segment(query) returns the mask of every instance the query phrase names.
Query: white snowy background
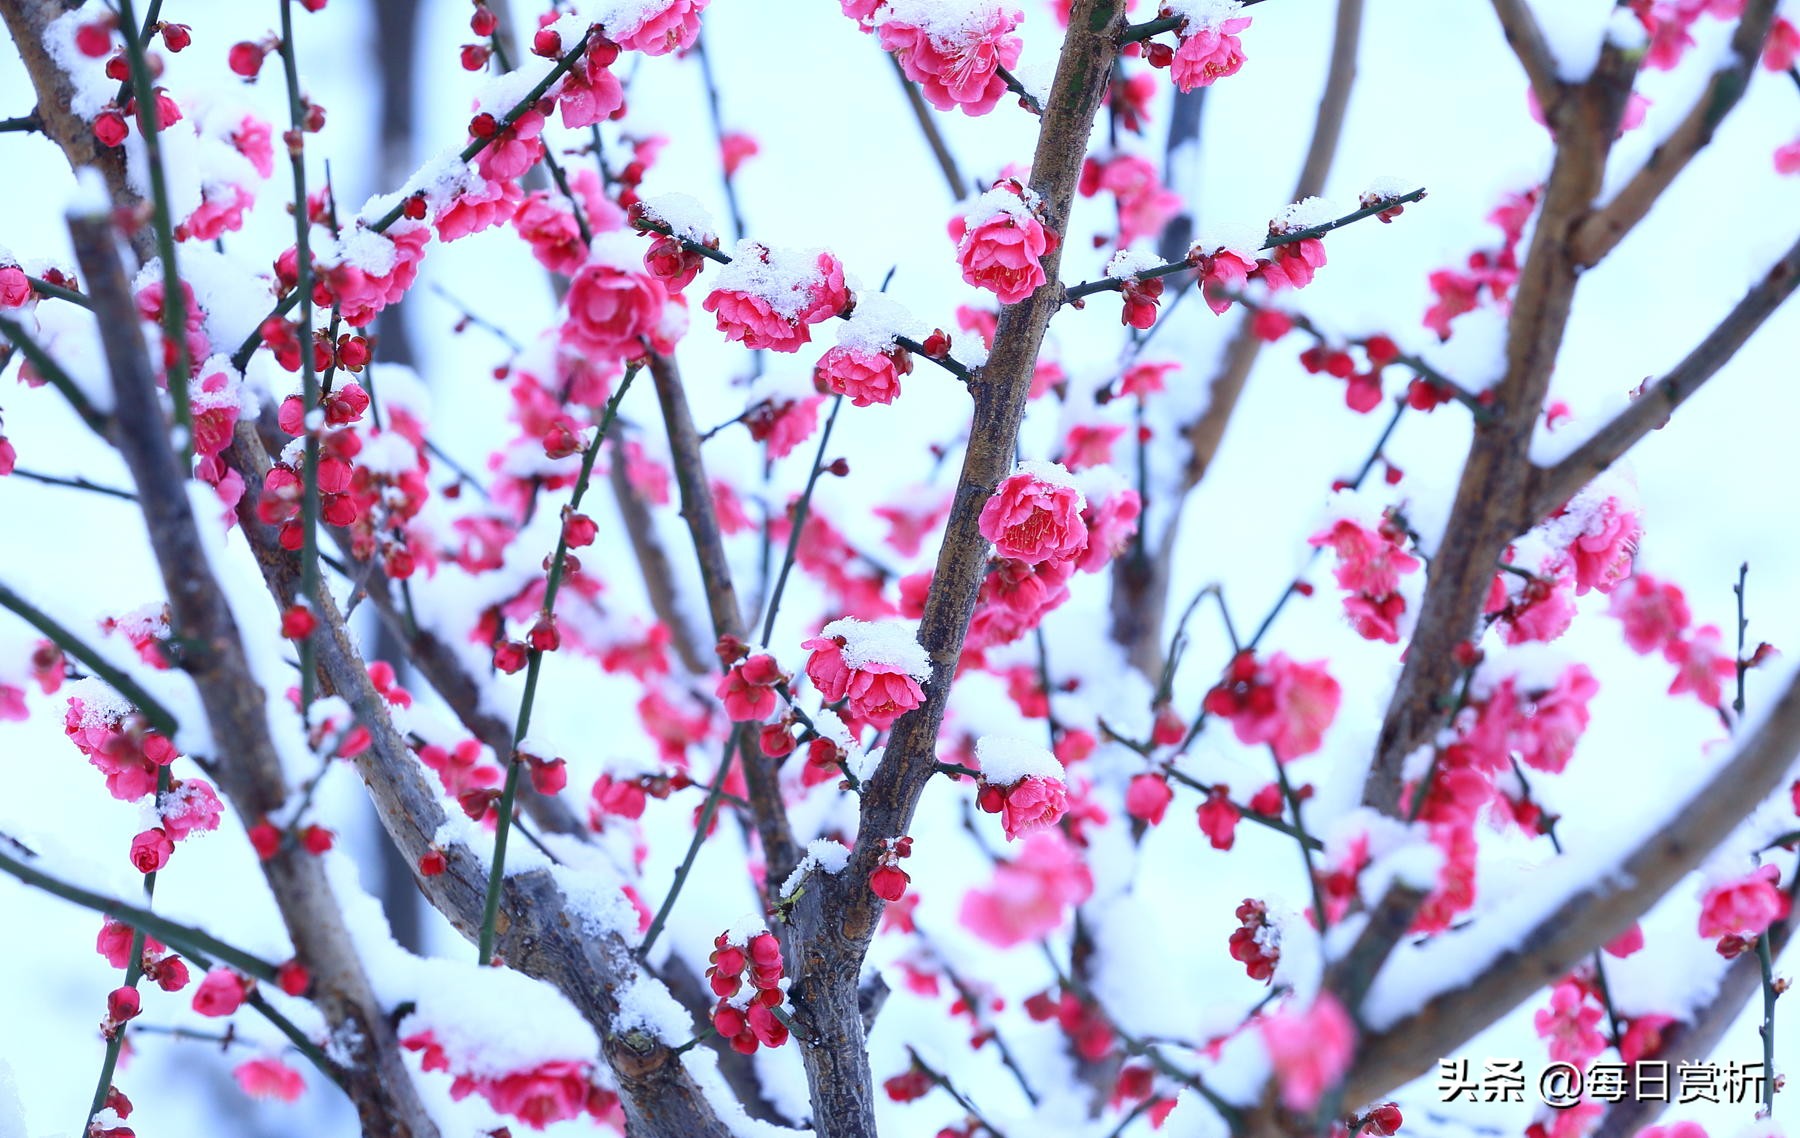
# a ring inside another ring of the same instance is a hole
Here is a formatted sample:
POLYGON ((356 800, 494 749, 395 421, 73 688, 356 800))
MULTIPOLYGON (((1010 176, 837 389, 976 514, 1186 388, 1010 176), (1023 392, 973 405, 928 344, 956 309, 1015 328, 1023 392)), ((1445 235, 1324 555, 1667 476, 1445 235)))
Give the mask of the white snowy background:
MULTIPOLYGON (((716 0, 704 24, 730 127, 752 133, 762 147, 737 178, 749 232, 770 244, 829 246, 871 288, 894 268, 891 292, 919 316, 950 328, 955 304, 983 300, 961 283, 944 226, 953 206, 882 53, 826 0, 716 0)), ((1293 305, 1330 329, 1390 332, 1408 348, 1428 347, 1426 274, 1496 240, 1483 218, 1501 197, 1543 177, 1548 136, 1525 115, 1525 81, 1487 5, 1369 0, 1355 97, 1328 193, 1348 199, 1378 176, 1401 176, 1430 190, 1393 225, 1359 224, 1327 239, 1330 264, 1293 305)), ((1775 177, 1769 152, 1800 133, 1800 95, 1786 79, 1759 70, 1742 105, 1645 224, 1582 283, 1553 394, 1598 415, 1681 358, 1792 240, 1800 221, 1800 179, 1775 177)), ((1789 307, 1632 459, 1646 524, 1638 567, 1685 586, 1698 622, 1730 627, 1736 566, 1748 561, 1752 640, 1800 646, 1800 540, 1793 503, 1800 401, 1800 308, 1789 307)), ((1248 826, 1229 855, 1205 846, 1184 791, 1125 881, 1102 876, 1086 917, 1099 936, 1106 1006, 1137 1033, 1200 1040, 1233 1025, 1263 991, 1224 956, 1234 905, 1248 895, 1298 910, 1307 900, 1294 847, 1248 826)), ((1382 424, 1344 409, 1339 384, 1301 371, 1297 337, 1265 351, 1215 465, 1185 508, 1171 606, 1219 581, 1240 625, 1254 625, 1300 565, 1332 479, 1353 473, 1382 424)), ((1613 621, 1596 616, 1558 644, 1601 677, 1592 725, 1566 775, 1534 780, 1574 858, 1599 865, 1648 829, 1722 756, 1718 719, 1690 698, 1666 698, 1667 665, 1625 652, 1613 621)), ((0 1138, 75 1134, 101 1058, 96 1024, 118 974, 92 950, 95 915, 0 878, 0 1138)), ((1255 8, 1244 70, 1208 94, 1201 141, 1172 173, 1201 222, 1266 218, 1286 203, 1313 120, 1335 8, 1328 0, 1275 0, 1255 8)), ((379 43, 369 2, 340 0, 299 24, 301 71, 330 124, 308 147, 317 179, 327 158, 344 204, 381 192, 373 115, 376 58, 411 49, 420 67, 414 161, 462 139, 478 78, 456 65, 470 10, 464 0, 425 0, 416 44, 379 43)), ((431 291, 436 284, 523 340, 554 318, 548 278, 508 231, 432 248, 407 304, 437 442, 474 468, 497 441, 508 397, 488 373, 507 349, 480 331, 452 332, 459 313, 431 291)), ((0 577, 76 629, 161 598, 140 522, 130 503, 0 479, 0 577)), ((137 808, 109 800, 60 730, 61 698, 34 698, 32 721, 0 727, 0 830, 30 842, 70 875, 134 897, 138 884, 122 853, 141 824, 137 808)), ((320 1079, 298 1106, 253 1104, 230 1082, 229 1066, 250 1053, 144 1036, 122 1076, 138 1134, 350 1134, 354 1116, 320 1079)), ((934 785, 915 828, 921 923, 964 974, 992 982, 1008 1002, 999 1028, 1034 1073, 1064 1065, 1060 1032, 1025 1021, 1018 1004, 1052 979, 1034 949, 999 955, 955 927, 960 886, 987 880, 987 864, 963 835, 955 792, 934 785)), ((849 459, 851 476, 822 483, 817 506, 859 543, 874 546, 883 528, 857 507, 930 479, 929 442, 955 444, 968 401, 947 377, 922 366, 893 407, 844 408, 831 449, 849 459)), ((372 822, 353 776, 340 770, 322 793, 322 815, 345 836, 336 864, 342 895, 384 994, 443 984, 436 997, 512 1019, 519 1047, 585 1032, 545 992, 470 986, 465 969, 420 970, 385 942, 373 890, 372 822)), ((1397 667, 1393 650, 1354 637, 1328 588, 1285 611, 1269 643, 1303 659, 1330 657, 1345 704, 1324 749, 1295 768, 1320 788, 1311 818, 1351 805, 1397 667)), ((988 1048, 971 1057, 945 1003, 895 995, 870 1041, 877 1080, 904 1069, 907 1042, 951 1072, 1002 1129, 1048 1135, 1089 1133, 1054 1095, 1034 1117, 988 1048)), ((278 960, 288 951, 241 829, 230 824, 184 850, 161 880, 156 906, 278 960)), ((647 59, 631 82, 629 132, 670 137, 643 191, 691 193, 725 216, 698 65, 647 59)), ((560 658, 547 671, 534 733, 557 740, 579 797, 606 763, 637 757, 633 683, 560 658)), ((1609 968, 1619 1009, 1679 1012, 1723 965, 1694 930, 1698 884, 1689 882, 1646 922, 1651 950, 1609 968)), ((74 184, 50 143, 0 135, 0 243, 22 258, 70 262, 61 212, 74 184)), ((277 73, 246 89, 222 67, 226 47, 276 25, 273 0, 170 0, 164 14, 196 30, 171 74, 285 121, 277 73)), ((23 466, 126 486, 124 468, 53 395, 7 383, 0 397, 23 466)), ((1455 483, 1468 417, 1454 407, 1405 419, 1390 448, 1415 519, 1430 535, 1455 483)), ((1144 703, 1104 643, 1105 581, 1093 577, 1048 621, 1055 678, 1082 677, 1088 700, 1144 703)), ((713 936, 752 905, 730 833, 708 846, 660 949, 702 961, 713 936)), ((1649 121, 1617 146, 1608 181, 1627 175, 1686 108, 1723 45, 1720 24, 1702 20, 1700 47, 1676 74, 1648 73, 1649 121)), ((699 314, 679 353, 702 429, 738 413, 747 359, 699 314)), ((985 119, 938 116, 966 175, 985 178, 1029 157, 1034 121, 1006 103, 985 119)), ((1058 317, 1048 344, 1082 393, 1110 380, 1120 341, 1113 300, 1058 317)), ((1182 361, 1169 407, 1196 408, 1232 321, 1185 303, 1149 357, 1182 361)), ((1516 1107, 1441 1108, 1428 1078, 1400 1096, 1410 1134, 1518 1133, 1528 1117, 1516 1107)), ((1535 0, 1565 59, 1578 66, 1611 6, 1606 0, 1535 0)), ((1478 913, 1542 890, 1547 843, 1486 864, 1478 913)), ((259 268, 292 238, 282 171, 231 247, 259 268)), ((1213 613, 1202 610, 1177 703, 1189 715, 1228 652, 1213 613)), ((605 506, 589 565, 626 609, 642 587, 605 506)), ((1496 342, 1472 315, 1437 360, 1473 387, 1493 374, 1496 342)), ((1029 733, 997 684, 974 679, 958 697, 958 724, 1029 733)), ((1528 1008, 1461 1052, 1542 1061, 1528 1008)), ((1215 729, 1190 762, 1260 786, 1267 768, 1215 729)), ((884 1133, 929 1135, 958 1114, 943 1094, 883 1111, 884 1133)), ((501 1122, 476 1098, 452 1108, 441 1075, 419 1080, 450 1134, 472 1134, 501 1122)), ((713 469, 753 485, 760 451, 734 431, 707 446, 713 469)), ((776 640, 790 668, 821 613, 804 591, 787 604, 776 640)), ((759 1060, 779 1105, 804 1108, 804 1083, 792 1047, 759 1060)), ((1026 66, 1053 59, 1058 36, 1043 4, 1026 0, 1026 66)), ((16 57, 0 49, 0 115, 26 113, 34 98, 16 57)), ((1072 420, 1040 406, 1024 434, 1027 454, 1047 455, 1072 420)), ((144 1022, 212 1028, 177 998, 146 990, 144 1022)), ((288 682, 272 627, 244 621, 271 690, 288 682)), ((658 900, 684 838, 655 842, 643 881, 658 900)), ((1720 1058, 1760 1058, 1754 1015, 1746 1014, 1719 1048, 1720 1058)), ((1751 1107, 1675 1108, 1726 1135, 1750 1120, 1751 1107)), ((1800 1021, 1783 1006, 1776 1064, 1800 1071, 1800 1021)), ((426 929, 430 952, 466 964, 474 950, 439 921, 426 929)), ((1063 265, 1067 281, 1097 276, 1103 256, 1075 237, 1063 265)), ((676 518, 661 519, 690 602, 699 596, 676 518)), ((682 836, 692 800, 653 805, 647 821, 682 836)), ((1184 1103, 1169 1133, 1216 1133, 1206 1109, 1184 1103)), ((1169 90, 1164 80, 1144 151, 1159 159, 1169 90)), ((656 428, 654 402, 641 390, 624 402, 626 420, 656 428)), ((1785 666, 1750 678, 1752 709, 1779 688, 1785 666)), ((782 488, 803 481, 811 441, 777 469, 782 488)), ((814 354, 771 359, 776 377, 803 378, 814 354)), ((1256 1074, 1254 1056, 1216 1073, 1221 1087, 1256 1074)), ((1105 198, 1088 201, 1076 227, 1105 227, 1105 198)), ((263 616, 267 601, 250 577, 239 612, 263 616)), ((1783 798, 1755 828, 1764 834, 1793 821, 1783 798)), ((29 644, 23 627, 0 615, 0 645, 29 644)), ((1410 984, 1469 965, 1440 959, 1410 984)), ((193 697, 171 685, 178 713, 193 697)))

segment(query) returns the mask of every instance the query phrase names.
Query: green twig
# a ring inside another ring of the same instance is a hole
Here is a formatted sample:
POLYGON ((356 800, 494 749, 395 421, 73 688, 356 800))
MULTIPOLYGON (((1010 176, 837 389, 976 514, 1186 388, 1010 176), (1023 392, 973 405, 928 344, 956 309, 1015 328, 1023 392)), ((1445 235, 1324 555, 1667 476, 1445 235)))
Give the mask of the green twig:
MULTIPOLYGON (((518 786, 524 764, 518 750, 528 731, 543 658, 541 651, 534 647, 528 650, 525 686, 512 738, 513 748, 499 805, 493 859, 488 880, 478 943, 479 963, 487 966, 491 961, 505 869, 506 851, 518 786)), ((577 509, 586 493, 600 447, 616 417, 619 406, 640 366, 629 366, 618 387, 608 401, 583 458, 570 503, 570 511, 577 509)), ((567 540, 560 526, 558 541, 549 569, 542 611, 546 618, 554 620, 555 604, 567 563, 567 540)))

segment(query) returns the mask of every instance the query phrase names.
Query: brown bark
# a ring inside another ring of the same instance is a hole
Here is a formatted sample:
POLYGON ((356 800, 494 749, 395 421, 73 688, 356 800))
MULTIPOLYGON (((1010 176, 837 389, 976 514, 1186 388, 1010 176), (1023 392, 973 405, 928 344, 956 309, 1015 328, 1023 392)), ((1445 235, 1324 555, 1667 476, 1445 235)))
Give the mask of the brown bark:
MULTIPOLYGON (((264 694, 253 679, 233 615, 208 560, 187 495, 188 482, 176 456, 137 319, 135 304, 109 218, 72 217, 69 229, 93 303, 117 403, 117 445, 136 483, 138 499, 168 595, 171 625, 177 639, 186 645, 180 665, 193 679, 220 755, 215 769, 221 788, 240 817, 250 822, 280 810, 289 788, 268 730, 264 694)), ((439 1131, 418 1099, 385 1009, 378 1002, 353 946, 321 860, 292 842, 261 865, 299 960, 313 974, 312 996, 347 1056, 343 1083, 367 1132, 406 1138, 434 1138, 439 1131)))
POLYGON ((1402 761, 1443 723, 1445 701, 1460 671, 1454 647, 1471 637, 1504 547, 1535 520, 1525 513, 1533 470, 1528 451, 1568 319, 1579 272, 1569 240, 1598 194, 1607 156, 1635 73, 1634 65, 1610 45, 1604 50, 1594 76, 1546 104, 1558 142, 1543 204, 1516 288, 1506 350, 1506 368, 1491 416, 1478 420, 1449 521, 1429 570, 1419 622, 1378 740, 1376 758, 1365 786, 1364 803, 1393 815, 1399 807, 1402 761))

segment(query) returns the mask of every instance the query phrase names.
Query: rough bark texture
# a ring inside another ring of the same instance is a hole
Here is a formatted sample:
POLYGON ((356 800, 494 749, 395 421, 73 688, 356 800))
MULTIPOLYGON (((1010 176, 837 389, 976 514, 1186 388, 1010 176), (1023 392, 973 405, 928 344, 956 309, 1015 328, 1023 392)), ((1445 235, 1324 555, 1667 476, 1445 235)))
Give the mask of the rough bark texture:
POLYGON ((1620 864, 1618 871, 1568 898, 1518 939, 1517 945, 1480 970, 1467 985, 1434 997, 1422 1010, 1363 1040, 1347 1082, 1347 1102, 1370 1102, 1431 1069, 1439 1057, 1447 1055, 1628 928, 1705 859, 1708 854, 1777 789, 1787 783, 1800 749, 1800 677, 1793 679, 1759 727, 1668 824, 1648 835, 1620 864))
POLYGON ((1403 760, 1444 722, 1446 700, 1461 669, 1454 656, 1455 646, 1470 639, 1504 547, 1536 519, 1526 513, 1533 470, 1528 451, 1567 323, 1579 273, 1569 239, 1595 199, 1636 66, 1609 45, 1589 82, 1563 88, 1555 101, 1544 105, 1559 142, 1542 206, 1516 288, 1506 348, 1506 368, 1491 416, 1477 421, 1451 516, 1437 549, 1452 552, 1431 562, 1417 629, 1379 737, 1377 755, 1365 787, 1364 802, 1391 815, 1398 810, 1403 760))
MULTIPOLYGON (((103 147, 96 139, 91 125, 72 110, 73 83, 51 57, 45 45, 45 28, 65 11, 59 0, 0 0, 0 19, 4 21, 38 96, 37 113, 43 124, 44 135, 60 146, 72 169, 94 169, 102 173, 114 202, 128 204, 138 201, 126 182, 124 149, 103 147)), ((133 250, 141 262, 154 255, 154 235, 145 227, 132 235, 133 250)))
MULTIPOLYGON (((219 751, 216 769, 220 787, 243 819, 260 819, 281 809, 288 786, 269 733, 263 692, 254 682, 232 612, 211 569, 187 495, 188 482, 176 456, 136 316, 135 305, 109 218, 71 218, 70 231, 88 290, 100 315, 99 329, 116 397, 119 449, 136 483, 138 499, 168 594, 172 629, 187 648, 180 665, 192 676, 219 751)), ((439 1132, 418 1099, 386 1013, 377 1000, 351 942, 322 861, 291 842, 261 865, 299 960, 313 975, 312 997, 330 1025, 337 1044, 347 1056, 344 1085, 367 1132, 406 1138, 434 1138, 439 1132)))
MULTIPOLYGON (((989 552, 977 524, 981 508, 1014 464, 1017 433, 1044 330, 1062 301, 1058 252, 1043 258, 1048 282, 1026 301, 1003 308, 989 359, 971 390, 975 402, 968 444, 918 636, 934 666, 925 703, 895 722, 881 767, 864 783, 860 831, 852 860, 844 872, 812 882, 792 911, 790 942, 795 948, 794 1016, 820 1138, 870 1138, 874 1135, 873 1090, 858 1002, 858 974, 883 906, 866 884, 884 839, 905 834, 921 793, 935 771, 937 735, 989 552)), ((1062 235, 1096 114, 1106 94, 1125 16, 1123 0, 1077 0, 1044 114, 1032 167, 1032 188, 1041 198, 1049 227, 1062 235)))

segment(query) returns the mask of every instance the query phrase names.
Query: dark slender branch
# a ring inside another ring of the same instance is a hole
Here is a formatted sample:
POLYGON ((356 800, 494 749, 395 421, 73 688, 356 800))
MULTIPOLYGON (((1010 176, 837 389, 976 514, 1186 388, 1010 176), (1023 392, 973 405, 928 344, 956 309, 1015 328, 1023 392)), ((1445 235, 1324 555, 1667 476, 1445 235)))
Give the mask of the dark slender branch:
MULTIPOLYGON (((544 655, 535 645, 528 650, 526 677, 512 738, 505 782, 499 803, 494 838, 494 849, 486 890, 482 921, 477 942, 479 963, 486 965, 491 962, 504 880, 507 843, 514 806, 525 761, 518 749, 528 732, 544 655)), ((568 510, 577 511, 589 487, 595 462, 604 440, 617 415, 618 408, 639 368, 635 365, 627 369, 617 389, 608 400, 593 437, 585 451, 568 510)), ((558 542, 550 563, 542 609, 542 619, 554 622, 556 598, 566 570, 568 547, 565 529, 559 528, 558 542)))
POLYGON ((82 292, 52 283, 40 277, 27 276, 33 291, 42 297, 64 301, 89 310, 94 309, 91 300, 82 292))
POLYGON ((41 133, 43 129, 43 122, 41 117, 35 110, 27 115, 0 119, 0 133, 18 132, 23 133, 41 133))
POLYGON ((12 476, 41 484, 81 490, 135 503, 136 497, 132 492, 94 483, 82 477, 67 477, 40 473, 23 468, 15 467, 12 476))
POLYGON ((961 201, 972 191, 964 178, 930 107, 914 83, 906 78, 904 71, 897 59, 890 53, 884 52, 910 106, 949 190, 953 201, 961 201))
POLYGON ((88 427, 103 438, 109 438, 114 427, 110 416, 97 408, 71 376, 55 360, 20 324, 10 318, 0 317, 0 335, 4 335, 30 362, 38 375, 53 386, 88 427))
POLYGON ((650 951, 659 937, 676 902, 691 873, 699 852, 711 830, 730 770, 734 755, 742 742, 743 728, 734 726, 729 733, 715 774, 697 820, 696 829, 681 863, 676 871, 670 887, 646 931, 638 951, 641 958, 648 958, 650 951))
POLYGON ((1653 385, 1567 457, 1551 468, 1538 470, 1532 480, 1526 514, 1534 520, 1557 508, 1652 430, 1662 427, 1673 411, 1720 371, 1800 284, 1800 240, 1796 241, 1729 313, 1675 368, 1653 385))
POLYGON ((793 508, 790 524, 790 535, 770 598, 761 633, 761 643, 766 648, 770 645, 772 633, 788 578, 795 561, 814 490, 826 467, 825 456, 831 434, 844 398, 841 394, 835 396, 821 433, 812 468, 803 491, 793 508))
POLYGON ((172 739, 179 729, 175 716, 153 697, 127 673, 113 665, 80 638, 4 584, 0 582, 0 606, 10 610, 35 628, 72 658, 79 661, 92 674, 106 683, 135 706, 153 729, 172 739))
POLYGON ((1018 79, 1005 66, 996 66, 996 73, 1010 92, 1017 95, 1022 105, 1033 114, 1041 116, 1043 112, 1043 107, 1040 101, 1026 89, 1018 79))
MULTIPOLYGON (((136 120, 143 140, 148 171, 153 226, 164 285, 162 301, 164 341, 173 347, 173 354, 167 353, 167 388, 174 407, 174 421, 181 435, 180 453, 185 467, 191 466, 193 455, 193 422, 188 390, 190 368, 197 362, 189 359, 186 335, 186 295, 177 265, 174 223, 161 152, 158 102, 148 63, 145 37, 129 33, 136 25, 133 0, 118 0, 119 16, 128 31, 125 37, 131 84, 137 104, 136 120)), ((152 14, 160 8, 161 0, 152 0, 152 14)))
MULTIPOLYGON (((1318 225, 1271 234, 1260 247, 1265 250, 1323 236, 1335 230, 1402 205, 1417 202, 1427 194, 1424 188, 1406 194, 1379 200, 1342 216, 1318 225)), ((1097 293, 1122 289, 1126 284, 1174 275, 1194 270, 1194 265, 1184 259, 1162 264, 1124 276, 1104 278, 1067 287, 1064 292, 1064 303, 1072 302, 1097 293)))
POLYGON ((1571 238, 1577 263, 1589 267, 1599 262, 1644 218, 1666 190, 1710 142, 1719 126, 1739 103, 1755 70, 1774 17, 1777 0, 1749 0, 1731 39, 1731 54, 1705 85, 1685 117, 1656 148, 1610 202, 1588 214, 1575 229, 1571 238))
POLYGON ((1534 15, 1525 0, 1491 0, 1506 38, 1525 71, 1530 84, 1546 117, 1550 119, 1563 86, 1558 78, 1555 58, 1534 15))
POLYGON ((92 891, 57 877, 0 849, 0 870, 26 884, 75 904, 109 916, 186 954, 203 953, 223 961, 239 971, 261 980, 274 982, 277 969, 275 964, 227 943, 200 929, 170 920, 146 908, 92 891))

